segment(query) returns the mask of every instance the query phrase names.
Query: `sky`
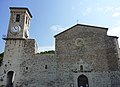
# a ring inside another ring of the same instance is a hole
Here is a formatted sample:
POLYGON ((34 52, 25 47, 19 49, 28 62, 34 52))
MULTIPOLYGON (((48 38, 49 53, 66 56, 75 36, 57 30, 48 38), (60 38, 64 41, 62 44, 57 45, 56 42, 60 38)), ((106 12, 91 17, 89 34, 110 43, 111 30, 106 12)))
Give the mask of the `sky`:
MULTIPOLYGON (((2 36, 7 34, 8 26, 9 25, 10 13, 9 7, 27 7, 30 11, 33 16, 32 20, 31 18, 30 34, 30 38, 35 38, 38 46, 38 52, 48 50, 54 50, 55 48, 55 41, 54 36, 62 31, 63 31, 73 26, 78 23, 80 24, 91 25, 96 26, 109 28, 108 33, 108 35, 120 37, 120 0, 0 0, 0 53, 4 51, 5 43, 5 42, 2 38, 2 36)), ((118 39, 118 40, 120 44, 120 39, 118 39)))

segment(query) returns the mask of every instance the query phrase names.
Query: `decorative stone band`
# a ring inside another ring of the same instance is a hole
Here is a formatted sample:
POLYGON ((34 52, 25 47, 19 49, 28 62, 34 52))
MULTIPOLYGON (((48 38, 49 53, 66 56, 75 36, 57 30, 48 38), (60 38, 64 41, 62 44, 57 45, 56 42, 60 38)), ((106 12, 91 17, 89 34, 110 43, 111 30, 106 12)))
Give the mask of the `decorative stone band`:
POLYGON ((1 38, 4 40, 26 40, 26 38, 1 38))
POLYGON ((85 73, 89 72, 92 72, 94 70, 92 69, 90 70, 71 70, 72 72, 76 73, 83 72, 87 72, 85 73))

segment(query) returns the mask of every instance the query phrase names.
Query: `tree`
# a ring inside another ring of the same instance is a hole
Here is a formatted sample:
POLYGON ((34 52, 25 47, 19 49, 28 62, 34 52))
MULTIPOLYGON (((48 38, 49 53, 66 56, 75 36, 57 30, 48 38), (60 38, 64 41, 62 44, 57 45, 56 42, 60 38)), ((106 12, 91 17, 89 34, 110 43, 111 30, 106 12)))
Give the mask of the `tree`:
POLYGON ((0 52, 0 57, 3 57, 4 53, 3 51, 1 54, 0 52))
POLYGON ((54 50, 50 50, 48 51, 40 52, 40 54, 55 54, 55 51, 54 50))
POLYGON ((3 59, 4 52, 2 53, 0 53, 0 66, 1 66, 3 59))

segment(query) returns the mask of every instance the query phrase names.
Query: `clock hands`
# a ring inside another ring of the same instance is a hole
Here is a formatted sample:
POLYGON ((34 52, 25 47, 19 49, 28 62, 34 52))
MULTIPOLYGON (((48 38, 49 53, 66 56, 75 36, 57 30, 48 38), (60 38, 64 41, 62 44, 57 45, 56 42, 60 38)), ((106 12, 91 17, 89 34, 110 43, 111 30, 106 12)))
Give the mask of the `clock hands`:
POLYGON ((14 28, 17 32, 18 28, 16 25, 14 28))
POLYGON ((15 27, 14 25, 12 29, 11 27, 11 33, 14 34, 18 34, 20 32, 21 28, 19 25, 15 25, 15 27))

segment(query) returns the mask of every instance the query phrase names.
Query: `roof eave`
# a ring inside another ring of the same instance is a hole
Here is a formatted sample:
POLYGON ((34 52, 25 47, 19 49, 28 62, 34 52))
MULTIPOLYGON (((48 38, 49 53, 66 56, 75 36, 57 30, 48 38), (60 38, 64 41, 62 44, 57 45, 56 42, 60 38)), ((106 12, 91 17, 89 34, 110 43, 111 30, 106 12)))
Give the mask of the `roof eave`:
POLYGON ((10 9, 23 9, 27 10, 27 11, 29 14, 32 19, 32 14, 30 12, 28 8, 24 7, 10 7, 10 9))

